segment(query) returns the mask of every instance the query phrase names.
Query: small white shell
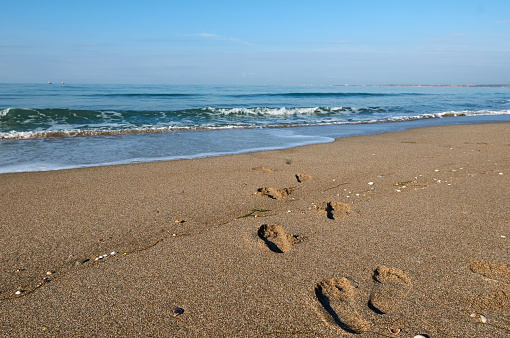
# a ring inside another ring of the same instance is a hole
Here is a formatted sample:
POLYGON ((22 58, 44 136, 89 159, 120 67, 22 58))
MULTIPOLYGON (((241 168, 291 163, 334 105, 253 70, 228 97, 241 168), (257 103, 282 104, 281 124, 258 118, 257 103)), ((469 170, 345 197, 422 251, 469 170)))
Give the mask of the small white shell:
POLYGON ((19 290, 15 292, 16 295, 20 295, 23 291, 19 290))
POLYGON ((470 314, 470 317, 473 318, 479 317, 479 320, 483 323, 487 323, 488 320, 486 316, 485 316, 481 314, 474 313, 470 314))
POLYGON ((416 335, 412 338, 428 338, 426 336, 419 334, 420 335, 416 335))
POLYGON ((114 251, 110 253, 110 255, 114 255, 118 253, 114 251))

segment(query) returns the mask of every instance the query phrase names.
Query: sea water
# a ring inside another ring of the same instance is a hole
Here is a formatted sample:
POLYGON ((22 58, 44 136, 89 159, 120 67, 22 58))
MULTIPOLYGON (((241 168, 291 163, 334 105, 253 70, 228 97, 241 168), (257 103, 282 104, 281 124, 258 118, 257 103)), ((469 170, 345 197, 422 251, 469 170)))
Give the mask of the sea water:
POLYGON ((294 147, 307 144, 331 142, 334 138, 401 130, 430 125, 481 123, 510 121, 510 88, 500 87, 334 86, 211 86, 171 85, 83 85, 61 84, 0 84, 0 173, 49 170, 116 164, 192 158, 294 147))

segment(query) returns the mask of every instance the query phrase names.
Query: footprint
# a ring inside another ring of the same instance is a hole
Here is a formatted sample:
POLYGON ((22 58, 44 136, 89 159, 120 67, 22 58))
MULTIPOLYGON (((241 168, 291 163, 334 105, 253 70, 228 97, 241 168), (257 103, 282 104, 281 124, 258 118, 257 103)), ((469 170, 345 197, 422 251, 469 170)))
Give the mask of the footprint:
POLYGON ((480 312, 488 311, 501 312, 507 312, 510 308, 510 289, 503 288, 499 289, 493 289, 485 294, 477 295, 473 300, 472 305, 480 312))
POLYGON ((354 300, 355 296, 355 290, 347 278, 343 277, 341 278, 330 279, 318 283, 315 291, 318 299, 324 308, 332 317, 339 326, 345 330, 352 333, 360 333, 368 331, 370 328, 370 324, 363 318, 359 315, 355 308, 354 300))
POLYGON ((476 296, 473 300, 473 305, 481 311, 508 311, 510 308, 510 269, 508 266, 495 264, 490 262, 472 262, 469 267, 472 272, 479 274, 493 280, 497 281, 502 284, 492 284, 492 286, 486 294, 476 296))
POLYGON ((270 168, 265 167, 261 166, 263 167, 258 167, 252 168, 252 170, 257 172, 264 173, 274 173, 275 170, 270 168))
POLYGON ((296 174, 295 176, 298 183, 303 183, 311 179, 312 177, 311 175, 303 174, 296 174))
POLYGON ((394 312, 411 289, 412 285, 410 280, 404 272, 395 268, 389 268, 385 266, 379 266, 375 269, 373 277, 375 282, 375 286, 369 301, 369 307, 378 313, 382 314, 394 312))
POLYGON ((272 251, 280 253, 284 253, 290 250, 293 241, 293 237, 286 234, 281 226, 276 224, 271 225, 265 224, 259 228, 258 233, 259 237, 264 240, 266 244, 272 251))
POLYGON ((508 266, 495 264, 490 262, 474 262, 469 265, 470 270, 474 272, 489 278, 508 284, 510 284, 510 269, 508 266))
POLYGON ((337 219, 345 218, 350 212, 350 205, 345 203, 333 201, 329 201, 331 202, 328 202, 325 209, 327 213, 327 217, 330 219, 339 220, 337 219))
POLYGON ((293 189, 291 188, 285 188, 277 189, 269 187, 262 187, 257 190, 259 194, 270 197, 270 198, 278 200, 281 200, 290 195, 293 189))

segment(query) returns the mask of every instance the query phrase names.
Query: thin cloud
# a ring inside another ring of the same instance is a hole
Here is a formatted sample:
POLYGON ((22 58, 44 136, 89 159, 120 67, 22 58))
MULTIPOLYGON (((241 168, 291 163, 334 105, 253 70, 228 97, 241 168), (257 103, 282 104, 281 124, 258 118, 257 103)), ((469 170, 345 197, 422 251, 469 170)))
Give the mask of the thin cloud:
POLYGON ((98 43, 82 43, 80 44, 76 44, 73 46, 78 47, 107 47, 112 46, 108 44, 98 43))
POLYGON ((499 21, 493 22, 493 24, 509 24, 510 22, 509 20, 503 20, 499 21))
POLYGON ((335 44, 339 44, 352 43, 352 41, 342 40, 334 40, 330 41, 324 41, 321 43, 335 44))
POLYGON ((221 37, 216 34, 206 33, 198 33, 200 34, 195 34, 195 36, 204 37, 209 37, 217 39, 221 39, 219 38, 221 37))
POLYGON ((447 34, 449 35, 445 35, 441 38, 429 38, 424 41, 435 43, 450 43, 454 40, 451 39, 463 39, 468 38, 471 36, 464 34, 447 34))
POLYGON ((199 33, 197 34, 188 34, 188 36, 193 36, 212 39, 220 41, 230 41, 236 43, 247 45, 253 45, 252 43, 235 38, 226 36, 223 36, 211 33, 199 33))

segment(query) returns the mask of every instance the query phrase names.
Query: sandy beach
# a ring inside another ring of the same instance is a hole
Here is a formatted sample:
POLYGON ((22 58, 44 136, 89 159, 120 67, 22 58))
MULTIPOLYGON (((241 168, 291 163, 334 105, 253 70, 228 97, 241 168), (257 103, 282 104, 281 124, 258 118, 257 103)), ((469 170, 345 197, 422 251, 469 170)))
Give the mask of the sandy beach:
POLYGON ((510 123, 431 127, 384 134, 338 139, 334 142, 282 150, 198 159, 0 175, 0 336, 5 337, 331 337, 502 337, 510 335, 510 182, 510 123))

